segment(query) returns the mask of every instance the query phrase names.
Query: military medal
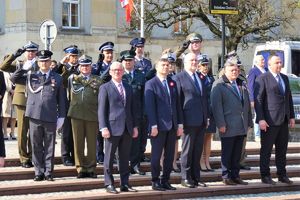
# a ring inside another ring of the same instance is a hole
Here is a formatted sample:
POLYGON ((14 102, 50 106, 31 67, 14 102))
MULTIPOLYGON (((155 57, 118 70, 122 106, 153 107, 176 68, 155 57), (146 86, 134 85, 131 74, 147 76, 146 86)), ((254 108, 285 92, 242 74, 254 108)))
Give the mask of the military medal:
POLYGON ((56 83, 55 79, 52 77, 51 76, 51 82, 52 90, 53 92, 56 84, 56 83))

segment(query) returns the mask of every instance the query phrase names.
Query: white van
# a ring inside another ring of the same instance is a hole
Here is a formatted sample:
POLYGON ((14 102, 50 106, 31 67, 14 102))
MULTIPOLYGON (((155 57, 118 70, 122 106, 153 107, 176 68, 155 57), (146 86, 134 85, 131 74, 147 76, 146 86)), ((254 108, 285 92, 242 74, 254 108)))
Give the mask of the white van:
POLYGON ((300 41, 273 41, 271 42, 266 42, 266 44, 260 45, 257 46, 255 50, 254 56, 259 55, 263 55, 265 59, 265 67, 267 68, 268 63, 267 61, 270 54, 275 54, 281 57, 283 63, 283 67, 281 72, 285 74, 293 74, 297 76, 300 76, 300 41))

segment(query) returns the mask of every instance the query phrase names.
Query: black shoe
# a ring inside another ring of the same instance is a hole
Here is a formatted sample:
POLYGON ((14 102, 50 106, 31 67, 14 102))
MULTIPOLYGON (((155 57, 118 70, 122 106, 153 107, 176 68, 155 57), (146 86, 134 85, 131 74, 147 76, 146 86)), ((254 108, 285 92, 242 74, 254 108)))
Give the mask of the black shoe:
POLYGON ((172 170, 176 173, 180 173, 181 172, 180 168, 176 167, 178 168, 173 168, 172 170))
POLYGON ((44 175, 36 175, 33 180, 36 181, 43 181, 44 179, 44 175))
POLYGON ((161 185, 164 189, 169 190, 176 190, 176 188, 172 186, 171 185, 169 182, 163 182, 165 183, 161 183, 161 185))
POLYGON ((106 192, 114 194, 118 194, 118 192, 114 186, 115 185, 110 185, 106 186, 106 192))
POLYGON ((4 138, 5 141, 8 141, 9 139, 6 135, 4 138))
POLYGON ((47 175, 46 177, 45 175, 45 180, 50 181, 54 181, 53 176, 51 175, 47 175))
POLYGON ((215 170, 211 168, 207 168, 207 171, 212 172, 216 171, 215 170))
POLYGON ((134 174, 145 175, 146 173, 142 171, 139 170, 141 169, 137 166, 136 166, 132 168, 131 169, 131 174, 134 174))
POLYGON ((163 188, 163 186, 158 182, 153 182, 152 185, 152 189, 155 190, 160 191, 164 191, 167 189, 163 188))
POLYGON ((204 172, 208 172, 208 169, 207 168, 203 169, 200 167, 200 171, 204 172))
POLYGON ((293 184, 293 180, 292 182, 287 176, 281 176, 283 177, 279 177, 278 180, 280 182, 288 184, 293 184))
POLYGON ((97 178, 97 176, 95 172, 87 172, 86 175, 86 177, 93 178, 97 178))
POLYGON ((77 178, 85 178, 86 177, 86 173, 82 172, 79 172, 77 176, 77 178))
POLYGON ((223 183, 226 185, 237 185, 237 183, 235 183, 232 179, 226 178, 224 180, 223 178, 223 183))
POLYGON ((195 188, 195 184, 193 182, 186 179, 187 180, 182 180, 181 183, 182 186, 190 188, 195 188))
POLYGON ((97 164, 102 165, 103 165, 104 161, 105 160, 101 159, 97 161, 97 164))
POLYGON ((74 166, 74 162, 71 161, 71 159, 66 159, 65 161, 64 159, 63 165, 66 166, 74 166))
POLYGON ((141 162, 150 162, 151 161, 150 158, 144 156, 144 157, 141 158, 141 162))
POLYGON ((276 184, 276 182, 272 180, 273 179, 269 176, 266 176, 261 178, 262 183, 274 185, 276 184))
POLYGON ((10 135, 11 140, 16 140, 17 139, 14 134, 10 133, 9 135, 10 135))
POLYGON ((120 187, 120 191, 125 192, 137 192, 137 190, 132 188, 131 186, 124 184, 126 185, 121 185, 120 187))
POLYGON ((245 165, 241 165, 240 168, 240 169, 247 170, 251 170, 251 167, 245 165))
POLYGON ((248 182, 243 181, 241 178, 236 178, 231 180, 237 184, 242 185, 248 185, 248 182))
POLYGON ((197 186, 203 187, 207 187, 207 185, 203 182, 199 182, 201 181, 194 180, 194 185, 197 186))
POLYGON ((24 168, 29 168, 33 167, 33 165, 31 161, 26 161, 28 162, 21 163, 21 166, 24 168))

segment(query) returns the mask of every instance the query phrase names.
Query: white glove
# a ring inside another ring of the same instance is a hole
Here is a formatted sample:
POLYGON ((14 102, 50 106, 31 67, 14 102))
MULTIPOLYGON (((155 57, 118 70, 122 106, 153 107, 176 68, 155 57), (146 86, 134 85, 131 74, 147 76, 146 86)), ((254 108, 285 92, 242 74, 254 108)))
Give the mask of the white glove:
POLYGON ((60 129, 60 127, 61 129, 64 123, 64 119, 66 118, 58 118, 57 121, 56 126, 56 130, 60 129))
POLYGON ((22 67, 24 70, 30 70, 31 69, 33 64, 36 60, 35 57, 34 59, 25 61, 25 62, 22 67))

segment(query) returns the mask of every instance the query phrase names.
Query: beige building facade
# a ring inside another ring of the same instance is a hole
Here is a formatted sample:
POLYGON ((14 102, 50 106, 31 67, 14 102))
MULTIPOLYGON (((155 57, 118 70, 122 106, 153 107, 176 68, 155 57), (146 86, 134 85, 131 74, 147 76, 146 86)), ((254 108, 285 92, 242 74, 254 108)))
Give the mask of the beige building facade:
MULTIPOLYGON (((0 0, 0 54, 1 58, 8 53, 12 53, 30 40, 40 44, 40 49, 44 49, 44 45, 41 40, 39 34, 40 25, 45 20, 50 19, 54 21, 58 30, 57 36, 50 49, 54 52, 53 58, 59 61, 63 56, 63 49, 69 45, 76 44, 82 52, 93 57, 93 61, 96 62, 98 55, 98 48, 103 42, 110 41, 115 42, 115 59, 119 52, 130 48, 129 42, 132 38, 140 36, 136 33, 129 33, 125 31, 125 17, 124 10, 121 8, 119 0, 0 0)), ((146 54, 153 62, 159 57, 163 49, 167 48, 171 48, 175 49, 183 42, 184 38, 179 36, 175 38, 170 36, 167 37, 154 34, 147 41, 145 48, 146 54)), ((204 40, 203 47, 203 52, 208 55, 212 60, 214 68, 214 74, 218 71, 216 69, 218 57, 221 53, 221 41, 214 39, 204 40)), ((249 48, 245 51, 239 50, 240 58, 247 68, 251 67, 254 50, 256 43, 251 43, 249 48)), ((295 22, 295 29, 287 32, 296 34, 300 35, 299 16, 295 22)), ((300 14, 300 9, 298 9, 298 17, 300 14)))

